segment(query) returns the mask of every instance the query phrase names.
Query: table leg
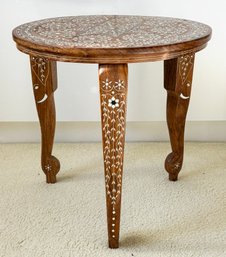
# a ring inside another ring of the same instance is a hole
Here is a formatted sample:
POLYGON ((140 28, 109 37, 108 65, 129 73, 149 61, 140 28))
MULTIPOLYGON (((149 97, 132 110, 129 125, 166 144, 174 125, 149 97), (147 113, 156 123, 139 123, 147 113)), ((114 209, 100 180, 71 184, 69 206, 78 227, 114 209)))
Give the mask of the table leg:
POLYGON ((55 116, 54 91, 57 89, 57 76, 56 63, 55 61, 51 61, 45 58, 41 57, 30 56, 31 71, 32 75, 33 88, 38 115, 40 123, 42 138, 41 157, 41 161, 42 169, 46 175, 46 183, 56 183, 56 175, 60 168, 60 164, 57 158, 53 156, 52 157, 53 140, 54 142, 55 124, 56 123, 55 116))
POLYGON ((169 174, 169 180, 176 181, 179 173, 182 167, 183 162, 184 144, 184 133, 186 116, 189 104, 192 82, 193 71, 195 55, 191 53, 179 57, 174 59, 164 61, 164 86, 167 91, 167 121, 169 132, 172 151, 167 157, 165 163, 165 168, 169 174))
POLYGON ((101 106, 102 134, 103 146, 103 150, 105 174, 106 200, 107 208, 109 248, 118 248, 119 244, 120 216, 121 198, 122 180, 123 164, 126 118, 126 108, 127 98, 128 68, 127 64, 119 64, 105 65, 99 64, 99 71, 100 98, 101 106))

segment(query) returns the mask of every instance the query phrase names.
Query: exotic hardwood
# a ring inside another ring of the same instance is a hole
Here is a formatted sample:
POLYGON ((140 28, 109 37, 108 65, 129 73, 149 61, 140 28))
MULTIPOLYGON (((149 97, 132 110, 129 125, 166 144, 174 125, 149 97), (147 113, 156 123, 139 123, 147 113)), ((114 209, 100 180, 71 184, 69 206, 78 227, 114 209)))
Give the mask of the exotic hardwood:
POLYGON ((47 19, 24 24, 13 30, 13 37, 19 50, 30 55, 31 68, 33 87, 37 110, 40 122, 42 137, 42 149, 41 160, 42 168, 46 176, 47 183, 55 183, 57 174, 60 168, 60 163, 52 154, 53 143, 55 128, 55 116, 54 93, 57 87, 57 80, 56 61, 78 62, 85 63, 99 63, 99 78, 103 148, 108 226, 109 247, 116 249, 119 245, 120 213, 121 205, 122 181, 126 116, 126 105, 128 82, 128 63, 164 60, 164 86, 167 91, 167 121, 172 151, 167 157, 165 163, 165 168, 169 174, 169 180, 176 181, 183 164, 184 146, 184 133, 186 116, 190 98, 195 55, 198 50, 204 49, 211 37, 211 28, 204 24, 188 20, 162 17, 132 16, 87 16, 65 17, 47 19))

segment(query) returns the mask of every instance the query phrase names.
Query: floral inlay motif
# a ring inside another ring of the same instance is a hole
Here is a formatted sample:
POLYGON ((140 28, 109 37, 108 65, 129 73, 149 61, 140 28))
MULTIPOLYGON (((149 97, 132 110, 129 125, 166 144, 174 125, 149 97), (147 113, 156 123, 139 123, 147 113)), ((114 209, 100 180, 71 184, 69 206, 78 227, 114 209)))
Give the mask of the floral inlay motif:
POLYGON ((186 92, 188 87, 190 91, 190 88, 192 83, 190 80, 190 76, 193 69, 194 63, 194 59, 195 55, 193 54, 187 54, 180 57, 179 58, 179 75, 181 79, 181 91, 180 98, 184 99, 185 100, 190 98, 190 96, 187 96, 184 92, 184 91, 186 92))
POLYGON ((193 67, 194 57, 194 55, 192 54, 186 54, 188 55, 181 56, 179 60, 179 64, 180 64, 179 68, 179 72, 182 80, 182 84, 185 84, 185 80, 187 84, 186 86, 190 86, 192 84, 188 81, 186 81, 189 74, 189 73, 193 67))
POLYGON ((46 82, 48 78, 49 72, 49 66, 48 68, 49 63, 47 59, 40 57, 31 57, 32 65, 32 70, 35 74, 38 79, 43 86, 46 86, 46 82))
POLYGON ((123 80, 119 80, 115 82, 115 88, 118 90, 124 89, 124 81, 123 80))
POLYGON ((180 169, 182 164, 178 162, 176 164, 175 162, 174 168, 175 170, 179 170, 180 169))
POLYGON ((48 165, 45 165, 45 169, 47 172, 51 171, 51 167, 52 168, 50 164, 46 164, 48 165))
POLYGON ((119 107, 119 99, 115 99, 115 97, 112 97, 112 98, 108 100, 108 106, 113 108, 114 110, 115 107, 119 107))
POLYGON ((107 77, 105 81, 102 81, 102 85, 103 83, 102 87, 107 90, 111 88, 112 86, 112 81, 109 81, 109 79, 107 77))
POLYGON ((48 79, 49 73, 49 62, 46 58, 38 57, 31 57, 31 66, 33 77, 34 75, 38 82, 38 83, 33 84, 35 97, 37 103, 39 104, 45 102, 48 97, 48 96, 46 93, 46 84, 48 79))

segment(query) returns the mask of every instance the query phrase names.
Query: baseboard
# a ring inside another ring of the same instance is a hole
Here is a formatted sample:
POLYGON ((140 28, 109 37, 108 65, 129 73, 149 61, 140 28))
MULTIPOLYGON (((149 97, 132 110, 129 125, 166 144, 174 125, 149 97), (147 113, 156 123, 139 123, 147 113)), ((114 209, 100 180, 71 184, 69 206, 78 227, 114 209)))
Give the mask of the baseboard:
MULTIPOLYGON (((101 140, 101 129, 100 122, 58 122, 56 127, 55 142, 96 142, 101 140)), ((0 122, 0 143, 7 143, 36 142, 40 142, 40 131, 38 122, 0 122)), ((187 121, 186 127, 185 140, 192 141, 226 141, 226 121, 187 121)), ((166 122, 158 121, 159 122, 153 121, 149 122, 127 122, 126 137, 126 141, 169 141, 168 132, 166 122)))

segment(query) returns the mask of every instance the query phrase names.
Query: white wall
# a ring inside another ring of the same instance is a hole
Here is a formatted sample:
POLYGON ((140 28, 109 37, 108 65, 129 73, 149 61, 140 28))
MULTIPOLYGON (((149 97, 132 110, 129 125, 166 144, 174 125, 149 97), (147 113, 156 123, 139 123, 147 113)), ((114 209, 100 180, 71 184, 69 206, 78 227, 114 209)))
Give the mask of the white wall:
MULTIPOLYGON (((175 0, 166 1, 154 0, 81 0, 7 0, 0 3, 0 22, 1 26, 0 43, 0 121, 35 121, 37 118, 32 91, 28 56, 18 51, 11 37, 11 30, 18 25, 30 21, 48 17, 74 15, 101 14, 126 14, 170 16, 195 20, 209 24, 213 29, 213 37, 207 48, 197 54, 195 67, 193 89, 188 116, 188 120, 197 121, 205 121, 226 120, 226 32, 225 28, 226 20, 226 2, 222 0, 191 0, 187 1, 175 0)), ((99 107, 97 65, 58 63, 58 70, 59 86, 56 94, 57 120, 62 121, 96 121, 100 120, 99 107)), ((128 121, 165 121, 165 103, 166 93, 163 87, 162 62, 154 63, 130 64, 129 70, 128 121)))

